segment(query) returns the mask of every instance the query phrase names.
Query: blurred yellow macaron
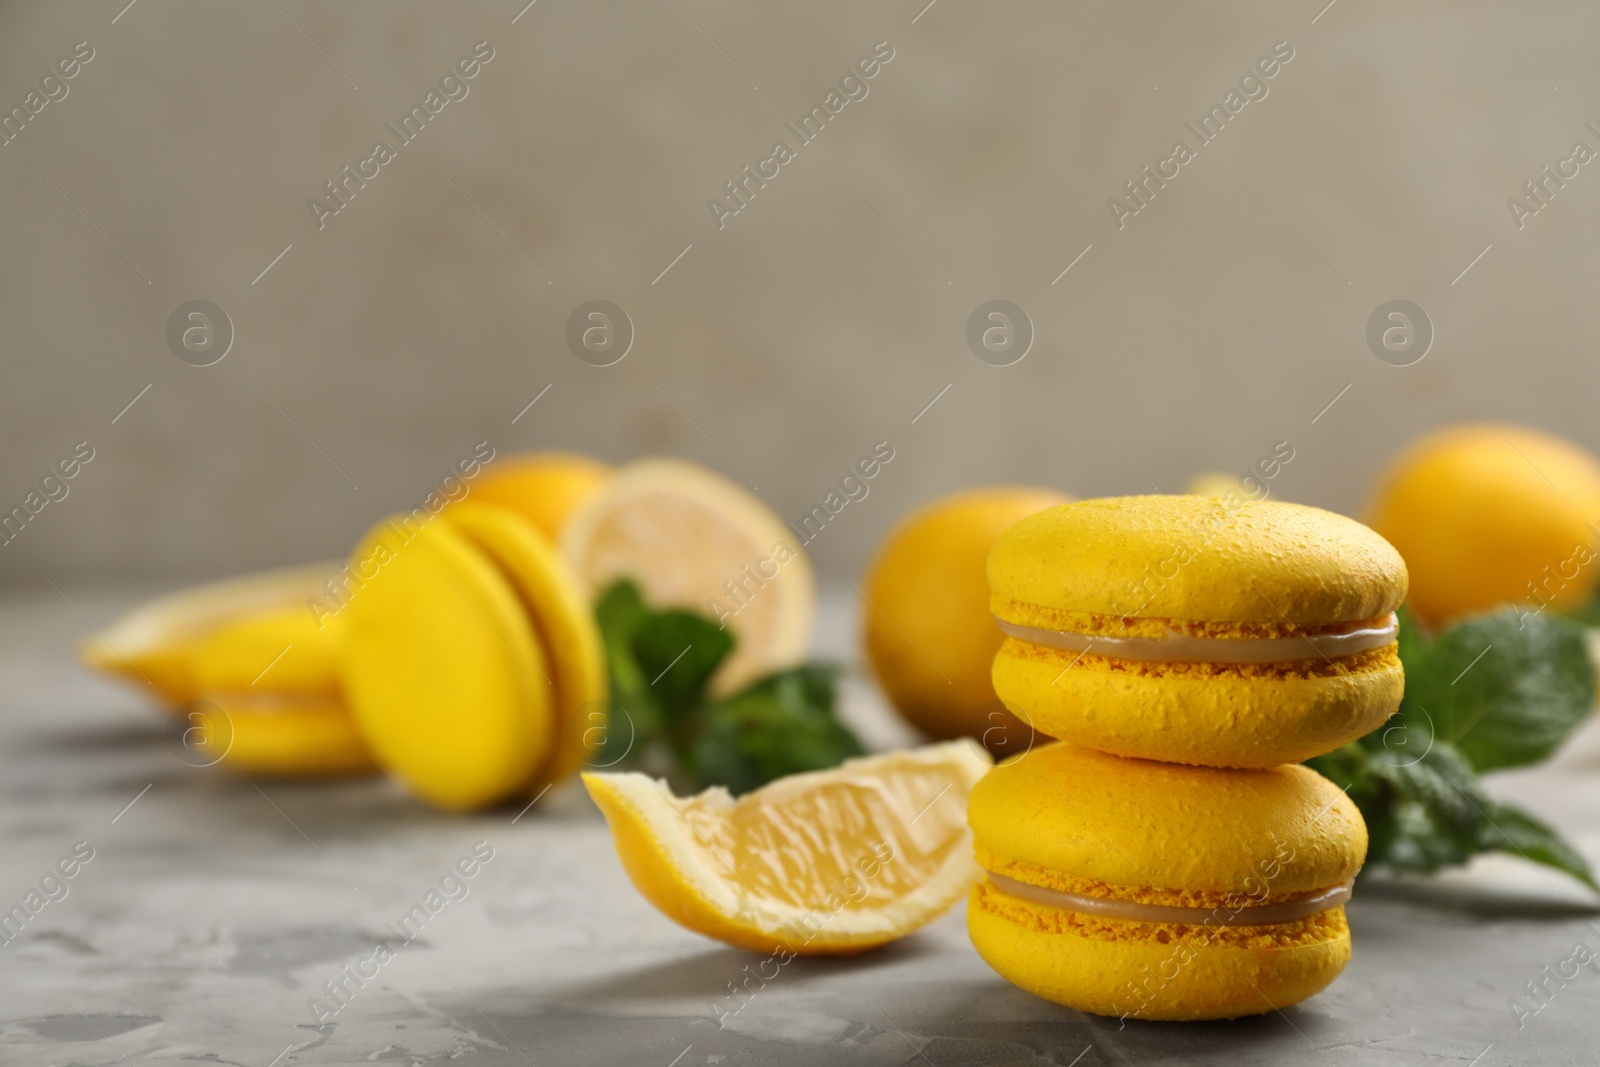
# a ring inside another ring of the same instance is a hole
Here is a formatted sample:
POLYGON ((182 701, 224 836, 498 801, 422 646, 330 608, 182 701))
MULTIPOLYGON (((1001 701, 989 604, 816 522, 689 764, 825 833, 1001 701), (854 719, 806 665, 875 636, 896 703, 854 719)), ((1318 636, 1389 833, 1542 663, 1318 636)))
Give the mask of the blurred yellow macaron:
POLYGON ((1331 984, 1348 962, 1351 942, 1343 904, 1367 851, 1367 831, 1355 804, 1329 781, 1303 765, 1243 770, 1185 766, 1116 757, 1057 742, 995 769, 975 785, 968 806, 976 857, 986 875, 970 895, 967 918, 970 937, 979 954, 1005 979, 1045 999, 1096 1014, 1156 1020, 1203 1020, 1265 1013, 1303 1000, 1331 984))
POLYGON ((183 758, 195 766, 216 763, 245 775, 269 777, 332 777, 371 774, 380 769, 349 711, 337 700, 293 700, 215 693, 195 702, 188 713, 191 726, 182 736, 183 758))
POLYGON ((1310 759, 1372 731, 1397 709, 1403 689, 1395 612, 1407 593, 1406 569, 1398 553, 1377 534, 1354 520, 1316 508, 1272 501, 1234 502, 1191 496, 1141 496, 1081 501, 1044 510, 1016 523, 998 540, 987 562, 992 611, 1008 637, 995 658, 992 679, 999 699, 1045 734, 1118 755, 1224 767, 1261 767, 1310 759))

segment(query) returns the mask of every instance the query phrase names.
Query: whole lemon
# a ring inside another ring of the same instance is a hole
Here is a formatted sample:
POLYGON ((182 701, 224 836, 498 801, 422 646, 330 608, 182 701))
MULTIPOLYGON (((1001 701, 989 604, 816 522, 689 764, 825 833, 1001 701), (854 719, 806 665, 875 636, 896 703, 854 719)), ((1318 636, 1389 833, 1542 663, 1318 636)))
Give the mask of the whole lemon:
POLYGON ((865 574, 862 635, 865 655, 892 705, 911 723, 936 739, 975 736, 999 756, 1023 751, 1032 738, 999 704, 990 680, 991 664, 1003 638, 991 612, 986 570, 987 555, 997 538, 1018 519, 1070 499, 1055 490, 1029 487, 1003 487, 965 491, 939 499, 905 518, 889 535, 865 574))
POLYGON ((483 473, 471 484, 470 495, 472 499, 509 508, 526 518, 553 542, 558 540, 567 518, 578 505, 609 478, 611 470, 606 464, 587 456, 557 452, 517 454, 487 465, 483 473))
POLYGON ((1369 524, 1393 544, 1405 560, 1410 574, 1410 604, 1419 617, 1434 625, 1510 602, 1526 602, 1538 608, 1566 609, 1582 604, 1593 593, 1600 568, 1594 552, 1600 543, 1600 459, 1582 447, 1553 435, 1524 427, 1469 424, 1436 431, 1413 444, 1397 458, 1381 480, 1369 510, 1369 524))

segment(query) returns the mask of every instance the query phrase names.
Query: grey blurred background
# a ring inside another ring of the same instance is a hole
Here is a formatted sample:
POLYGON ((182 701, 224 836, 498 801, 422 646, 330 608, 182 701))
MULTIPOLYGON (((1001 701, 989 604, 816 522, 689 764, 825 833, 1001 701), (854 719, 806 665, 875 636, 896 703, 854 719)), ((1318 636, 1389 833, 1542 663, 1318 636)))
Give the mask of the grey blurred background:
POLYGON ((824 578, 852 576, 900 514, 939 493, 982 483, 1041 483, 1081 496, 1178 489, 1203 468, 1242 472, 1287 440, 1295 457, 1272 484, 1277 495, 1355 513, 1388 456, 1427 427, 1481 417, 1536 424, 1597 447, 1594 295, 1600 166, 1584 166, 1520 229, 1506 202, 1583 140, 1600 151, 1595 5, 1468 0, 1390 6, 1364 0, 1188 5, 1090 1, 985 5, 956 0, 758 5, 702 0, 434 4, 98 0, 0 8, 0 106, 28 113, 0 154, 5 387, 0 395, 0 511, 19 505, 57 461, 88 441, 95 458, 0 553, 0 579, 11 586, 185 580, 343 553, 375 516, 416 502, 472 447, 585 450, 613 462, 655 452, 686 456, 750 483, 787 518, 799 518, 881 439, 897 457, 811 547, 824 578), (1106 201, 1158 160, 1280 40, 1295 57, 1120 230, 1106 201), (625 308, 637 338, 620 364, 591 367, 567 349, 568 316, 595 297, 625 308), (1037 337, 1020 363, 992 367, 969 351, 965 330, 975 307, 998 297, 1023 308, 1037 337), (1415 301, 1437 333, 1420 363, 1392 367, 1368 349, 1367 319, 1390 299, 1415 301), (168 349, 167 319, 194 298, 219 304, 237 334, 224 360, 192 367, 168 349), (894 56, 808 145, 787 130, 882 40, 894 56), (408 145, 387 130, 481 41, 494 56, 408 145), (706 201, 783 139, 797 155, 720 231, 706 201), (383 138, 397 156, 320 227, 307 203, 383 138), (94 55, 33 115, 28 93, 82 41, 94 55))

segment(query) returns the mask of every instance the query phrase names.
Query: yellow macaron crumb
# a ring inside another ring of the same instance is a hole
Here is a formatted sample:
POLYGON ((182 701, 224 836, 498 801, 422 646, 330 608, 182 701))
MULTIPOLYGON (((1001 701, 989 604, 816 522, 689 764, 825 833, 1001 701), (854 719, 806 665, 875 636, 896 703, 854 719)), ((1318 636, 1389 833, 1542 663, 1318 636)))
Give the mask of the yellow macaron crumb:
POLYGON ((1165 944, 1182 943, 1256 949, 1284 949, 1330 942, 1348 936, 1348 926, 1343 907, 1339 905, 1298 921, 1255 926, 1227 925, 1220 923, 1163 923, 1112 918, 1070 911, 1013 897, 1001 891, 986 879, 973 889, 968 908, 983 909, 1028 930, 1044 934, 1074 933, 1080 936, 1107 941, 1141 941, 1165 944))
POLYGON ((990 599, 991 610, 997 618, 1016 625, 1090 636, 1162 638, 1172 636, 1242 639, 1274 639, 1347 633, 1359 630, 1387 626, 1391 620, 1388 612, 1366 619, 1316 624, 1287 623, 1282 621, 1209 621, 1146 616, 1109 615, 1033 604, 994 592, 990 599))
POLYGON ((1142 904, 1207 909, 1233 909, 1244 905, 1288 903, 1321 893, 1325 887, 1312 887, 1292 892, 1274 891, 1253 898, 1241 892, 1190 888, 1176 889, 1150 885, 1110 883, 1076 876, 1027 862, 1008 859, 981 844, 974 844, 976 862, 986 871, 1046 889, 1101 899, 1127 901, 1142 904))
POLYGON ((1002 655, 1043 662, 1074 670, 1121 673, 1151 678, 1220 678, 1309 679, 1333 678, 1385 670, 1399 666, 1397 647, 1393 645, 1347 656, 1326 658, 1315 657, 1270 663, 1163 662, 1132 660, 1040 646, 1009 637, 1002 648, 1002 655))

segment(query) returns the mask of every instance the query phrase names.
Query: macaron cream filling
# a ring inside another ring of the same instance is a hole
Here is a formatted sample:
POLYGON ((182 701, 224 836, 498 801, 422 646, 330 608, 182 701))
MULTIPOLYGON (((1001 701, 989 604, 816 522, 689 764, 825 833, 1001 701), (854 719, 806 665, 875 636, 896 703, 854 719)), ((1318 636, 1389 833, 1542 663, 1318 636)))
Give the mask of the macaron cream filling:
POLYGON ((1095 635, 1023 625, 996 617, 999 628, 1008 635, 1033 644, 1056 649, 1136 661, 1244 664, 1261 664, 1320 657, 1329 659, 1350 656, 1385 647, 1397 641, 1398 618, 1392 613, 1380 624, 1338 633, 1315 633, 1278 637, 1218 637, 1193 635, 1172 631, 1160 637, 1095 635))
POLYGON ((1196 907, 1154 904, 1130 900, 1092 896, 1037 886, 992 872, 985 872, 994 888, 1007 895, 1023 900, 1081 914, 1140 922, 1192 925, 1255 926, 1297 922, 1347 902, 1352 896, 1352 883, 1345 882, 1294 900, 1238 906, 1196 907))

